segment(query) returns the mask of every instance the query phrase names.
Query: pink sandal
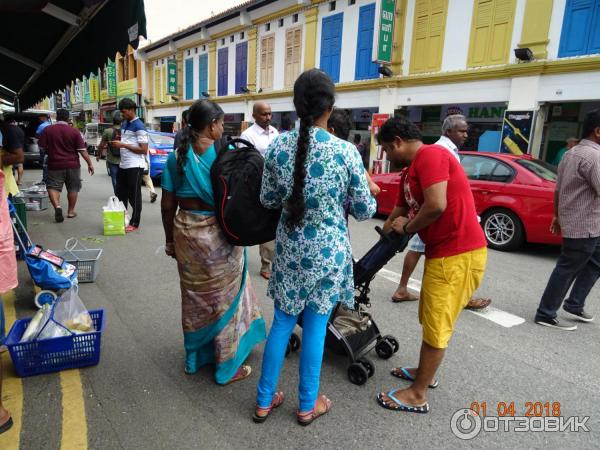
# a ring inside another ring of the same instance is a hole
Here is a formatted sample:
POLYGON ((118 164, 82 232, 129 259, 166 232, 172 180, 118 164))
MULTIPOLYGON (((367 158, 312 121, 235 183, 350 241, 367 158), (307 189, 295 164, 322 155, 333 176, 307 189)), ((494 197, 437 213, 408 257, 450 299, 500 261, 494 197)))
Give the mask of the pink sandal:
POLYGON ((283 392, 276 392, 273 397, 272 401, 271 406, 265 408, 257 406, 253 415, 253 421, 256 423, 261 423, 265 422, 268 417, 273 409, 278 407, 282 404, 284 400, 284 396, 283 392))
POLYGON ((299 424, 303 426, 307 426, 311 424, 314 420, 323 415, 327 413, 331 410, 332 404, 331 400, 324 395, 319 395, 316 402, 314 407, 311 411, 305 412, 297 411, 297 420, 299 424), (325 405, 325 411, 320 411, 318 410, 319 402, 325 405))

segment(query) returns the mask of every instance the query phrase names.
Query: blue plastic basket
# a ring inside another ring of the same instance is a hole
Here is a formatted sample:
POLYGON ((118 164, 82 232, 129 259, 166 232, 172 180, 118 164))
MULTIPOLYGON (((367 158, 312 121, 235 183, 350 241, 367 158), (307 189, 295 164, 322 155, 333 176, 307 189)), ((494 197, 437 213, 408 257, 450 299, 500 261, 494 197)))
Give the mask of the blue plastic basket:
POLYGON ((10 353, 18 377, 24 377, 59 371, 67 369, 96 365, 100 362, 101 338, 104 328, 103 309, 89 311, 96 331, 91 333, 75 334, 68 336, 22 343, 19 342, 32 318, 17 320, 13 325, 8 335, 5 343, 10 353))

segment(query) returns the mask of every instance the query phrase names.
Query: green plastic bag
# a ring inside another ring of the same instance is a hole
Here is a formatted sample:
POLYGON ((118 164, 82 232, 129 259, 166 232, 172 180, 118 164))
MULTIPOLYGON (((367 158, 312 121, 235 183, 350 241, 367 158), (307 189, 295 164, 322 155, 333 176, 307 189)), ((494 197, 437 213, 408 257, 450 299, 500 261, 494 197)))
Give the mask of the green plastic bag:
POLYGON ((125 211, 103 211, 103 227, 105 236, 125 235, 125 211))

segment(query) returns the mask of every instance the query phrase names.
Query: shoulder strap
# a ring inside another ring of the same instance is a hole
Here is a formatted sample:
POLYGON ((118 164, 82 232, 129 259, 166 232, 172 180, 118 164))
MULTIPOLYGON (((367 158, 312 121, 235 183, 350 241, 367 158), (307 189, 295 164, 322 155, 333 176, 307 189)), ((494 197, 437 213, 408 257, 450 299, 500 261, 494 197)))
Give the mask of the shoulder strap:
POLYGON ((228 141, 226 137, 222 137, 221 139, 215 141, 214 144, 216 154, 218 159, 227 151, 228 147, 228 145, 233 141, 228 141))

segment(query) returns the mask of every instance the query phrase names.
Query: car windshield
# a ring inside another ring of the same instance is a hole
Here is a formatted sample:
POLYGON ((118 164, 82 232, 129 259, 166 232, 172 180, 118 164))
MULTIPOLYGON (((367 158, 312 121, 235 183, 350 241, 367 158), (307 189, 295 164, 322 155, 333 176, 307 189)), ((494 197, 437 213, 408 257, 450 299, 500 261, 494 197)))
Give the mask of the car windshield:
POLYGON ((152 142, 156 145, 166 145, 173 146, 174 142, 174 138, 172 136, 156 134, 149 134, 149 137, 152 142))
POLYGON ((557 174, 556 167, 545 162, 540 160, 536 160, 518 159, 517 163, 535 174, 544 180, 556 182, 557 178, 557 174))

